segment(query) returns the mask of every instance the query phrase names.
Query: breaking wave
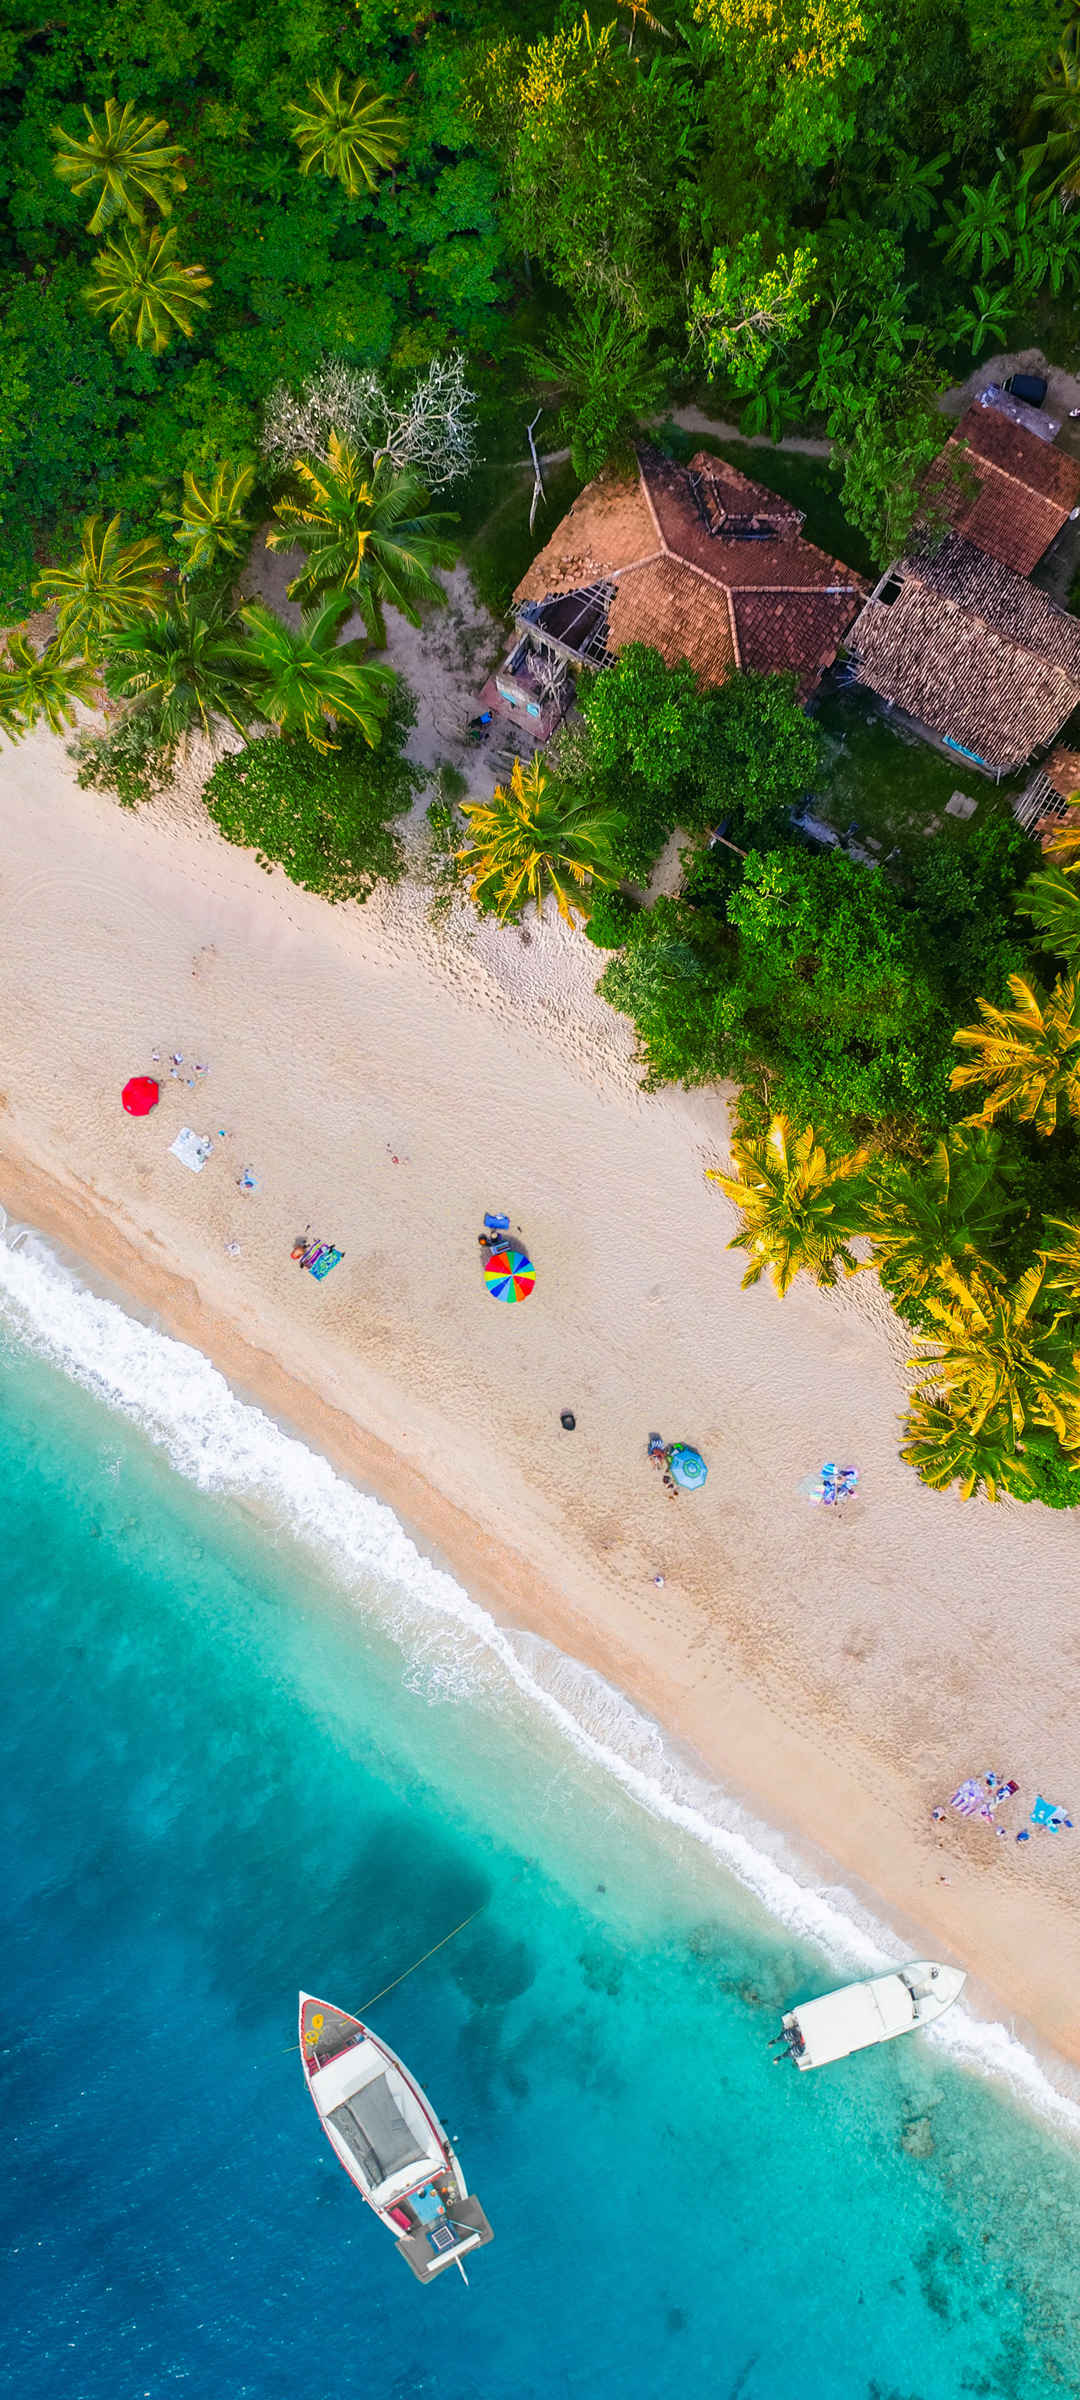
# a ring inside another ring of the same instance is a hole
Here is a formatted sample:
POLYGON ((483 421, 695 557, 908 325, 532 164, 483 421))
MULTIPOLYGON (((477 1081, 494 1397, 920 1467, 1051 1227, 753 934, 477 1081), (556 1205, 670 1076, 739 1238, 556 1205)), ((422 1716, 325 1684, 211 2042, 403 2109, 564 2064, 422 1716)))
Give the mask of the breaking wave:
MULTIPOLYGON (((608 1682, 539 1637, 502 1627, 451 1575, 424 1558, 389 1507, 354 1487, 320 1456, 252 1404, 242 1401, 204 1355, 154 1328, 83 1284, 37 1234, 8 1223, 0 1209, 0 1316, 19 1340, 142 1430, 183 1476, 204 1490, 257 1503, 328 1562, 338 1583, 378 1588, 381 1619, 405 1654, 408 1683, 440 1699, 507 1697, 507 1685, 644 1809, 699 1843, 794 1936, 814 1944, 840 1969, 860 1972, 908 1954, 896 1935, 843 1886, 816 1881, 777 1836, 681 1758, 660 1729, 608 1682)), ((960 2004, 930 2036, 957 2064, 1000 2079, 1021 2100, 1075 2135, 1080 2134, 1080 2102, 1051 2081, 1036 2058, 1005 2025, 978 2019, 960 2004)))

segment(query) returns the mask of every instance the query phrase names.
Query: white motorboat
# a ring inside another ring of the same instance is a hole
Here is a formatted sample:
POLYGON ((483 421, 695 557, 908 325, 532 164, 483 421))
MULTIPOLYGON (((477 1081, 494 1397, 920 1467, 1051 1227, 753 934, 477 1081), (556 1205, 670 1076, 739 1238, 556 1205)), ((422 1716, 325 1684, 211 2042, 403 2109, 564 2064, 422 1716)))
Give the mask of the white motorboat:
POLYGON ((967 1978, 963 1970, 938 1962, 919 1961, 877 1978, 853 1984, 800 2005, 783 2016, 781 2034, 775 2037, 801 2071, 830 2063, 936 2021, 957 1998, 967 1978))
POLYGON ((492 2229, 479 2203, 470 2195, 449 2138, 423 2092, 398 2057, 359 2020, 310 1995, 300 1993, 300 2048, 311 2096, 333 2151, 363 2198, 396 2239, 396 2247, 421 2282, 427 2283, 453 2263, 466 2281, 463 2256, 493 2239, 492 2229))

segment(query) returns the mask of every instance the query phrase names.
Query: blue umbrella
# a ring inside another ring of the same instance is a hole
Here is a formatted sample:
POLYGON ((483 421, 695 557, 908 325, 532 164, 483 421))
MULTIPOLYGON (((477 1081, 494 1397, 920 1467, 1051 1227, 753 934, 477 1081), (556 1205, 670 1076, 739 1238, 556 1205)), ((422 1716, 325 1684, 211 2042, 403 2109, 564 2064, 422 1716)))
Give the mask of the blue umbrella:
POLYGON ((671 1447, 668 1454, 668 1468, 675 1483, 685 1490, 698 1489, 707 1479, 707 1467, 699 1452, 686 1444, 676 1444, 671 1447))

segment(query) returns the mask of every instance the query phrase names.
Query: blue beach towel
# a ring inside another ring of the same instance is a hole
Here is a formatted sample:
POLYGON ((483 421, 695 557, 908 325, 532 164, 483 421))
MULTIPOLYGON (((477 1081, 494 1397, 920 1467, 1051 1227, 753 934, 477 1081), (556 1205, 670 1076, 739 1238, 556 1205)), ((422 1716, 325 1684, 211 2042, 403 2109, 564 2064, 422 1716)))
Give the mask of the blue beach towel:
POLYGON ((312 1265, 310 1271, 316 1280, 322 1280, 343 1259, 344 1251, 326 1247, 312 1265))

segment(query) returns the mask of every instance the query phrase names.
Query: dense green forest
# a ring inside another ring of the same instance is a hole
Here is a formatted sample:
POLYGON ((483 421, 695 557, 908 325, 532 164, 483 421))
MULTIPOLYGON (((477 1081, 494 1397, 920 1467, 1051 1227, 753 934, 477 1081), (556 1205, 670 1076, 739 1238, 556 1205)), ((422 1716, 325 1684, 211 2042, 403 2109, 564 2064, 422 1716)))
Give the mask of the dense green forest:
MULTIPOLYGON (((1066 367, 1080 359, 1080 7, 1077 0, 682 0, 606 0, 596 8, 323 0, 245 8, 230 0, 72 0, 56 17, 9 0, 0 37, 0 257, 5 333, 0 380, 0 612, 13 629, 0 662, 0 726, 15 739, 40 717, 60 732, 104 686, 109 714, 75 741, 79 775, 134 803, 158 790, 191 733, 229 725, 244 743, 210 775, 206 802, 221 831, 331 899, 358 898, 403 869, 396 831, 420 781, 403 756, 412 702, 381 656, 387 602, 418 619, 467 536, 482 594, 504 602, 511 580, 493 489, 539 406, 577 481, 626 454, 636 426, 693 397, 753 435, 808 428, 834 444, 817 486, 857 567, 886 562, 909 531, 942 429, 934 398, 995 346, 1035 341, 1066 367), (237 586, 257 527, 299 556, 299 626, 237 586), (48 638, 17 630, 34 607, 55 611, 48 638)), ((579 691, 580 711, 546 762, 460 814, 447 785, 432 814, 446 872, 503 917, 550 893, 608 957, 600 988, 635 1023, 645 1079, 739 1085, 733 1176, 750 1276, 834 1278, 859 1236, 922 1345, 905 1452, 928 1481, 1071 1504, 1080 1445, 1080 878, 1075 845, 1048 866, 993 796, 961 838, 899 840, 883 865, 808 843, 795 819, 826 773, 827 732, 782 677, 738 676, 716 692, 636 649, 579 691), (689 842, 680 893, 644 908, 636 895, 676 826, 689 842)))
POLYGON ((449 348, 464 349, 491 447, 521 442, 505 411, 530 346, 566 393, 586 466, 645 401, 706 375, 753 425, 820 421, 845 448, 849 514, 881 540, 927 450, 927 397, 944 372, 1019 327, 1073 338, 1080 235, 1070 178, 1080 167, 1080 120, 1071 14, 1056 0, 818 0, 700 0, 678 12, 618 0, 614 13, 458 4, 436 9, 353 0, 248 9, 224 0, 72 0, 57 17, 9 0, 0 37, 2 284, 6 333, 0 394, 0 607, 25 610, 35 564, 59 554, 87 512, 121 510, 144 533, 181 502, 183 474, 258 460, 261 411, 276 383, 298 386, 329 357, 403 378, 449 348), (117 203, 62 170, 110 100, 128 107, 166 157, 155 187, 117 203), (136 253, 163 243, 187 288, 157 350, 122 307, 136 253), (333 130, 357 78, 368 86, 353 120, 378 101, 390 130, 371 174, 342 172, 333 130))

